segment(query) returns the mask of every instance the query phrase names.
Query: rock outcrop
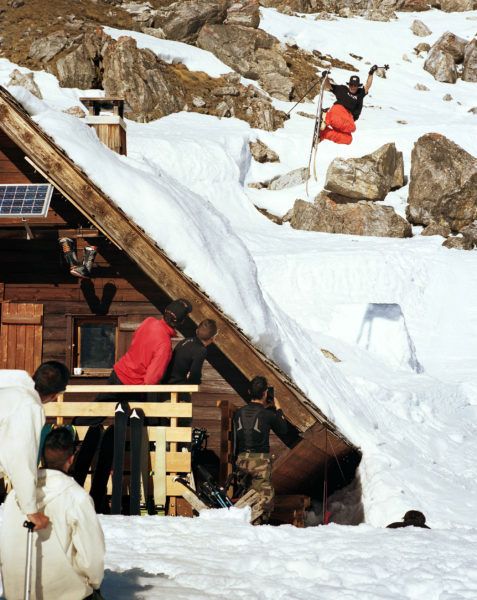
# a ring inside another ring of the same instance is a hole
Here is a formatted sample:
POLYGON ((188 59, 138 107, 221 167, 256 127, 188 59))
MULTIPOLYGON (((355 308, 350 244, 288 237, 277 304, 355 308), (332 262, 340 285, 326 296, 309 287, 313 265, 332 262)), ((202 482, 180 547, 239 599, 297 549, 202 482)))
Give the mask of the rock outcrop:
POLYGON ((383 146, 371 154, 358 158, 345 159, 339 158, 334 159, 328 168, 326 176, 325 189, 341 196, 352 199, 375 201, 384 200, 389 191, 404 185, 404 170, 402 158, 402 154, 397 151, 393 142, 383 146))
POLYGON ((414 34, 415 35, 419 37, 425 37, 431 34, 432 33, 430 29, 420 20, 415 19, 411 25, 411 30, 414 34))
POLYGON ((384 237, 411 237, 412 233, 411 226, 407 221, 395 213, 394 209, 388 206, 378 205, 373 202, 360 201, 356 202, 334 201, 327 192, 321 192, 313 203, 297 200, 288 218, 292 227, 296 229, 311 231, 357 235, 384 237))
POLYGON ((181 110, 185 102, 185 90, 171 73, 169 66, 158 58, 153 52, 147 49, 139 50, 134 39, 123 35, 116 41, 110 43, 105 52, 103 58, 104 73, 103 78, 103 86, 107 95, 124 98, 131 108, 135 119, 144 121, 162 117, 168 114, 181 110))
POLYGON ((447 12, 462 12, 466 11, 473 10, 477 8, 477 4, 475 0, 439 0, 439 7, 442 11, 447 12))
POLYGON ((258 28, 260 21, 260 17, 259 4, 258 0, 236 0, 238 1, 233 1, 227 11, 225 23, 232 25, 239 25, 247 27, 258 28))
POLYGON ((446 137, 436 133, 430 133, 420 137, 415 144, 412 153, 407 219, 415 225, 427 225, 433 222, 448 225, 453 232, 461 231, 477 219, 477 159, 446 137))

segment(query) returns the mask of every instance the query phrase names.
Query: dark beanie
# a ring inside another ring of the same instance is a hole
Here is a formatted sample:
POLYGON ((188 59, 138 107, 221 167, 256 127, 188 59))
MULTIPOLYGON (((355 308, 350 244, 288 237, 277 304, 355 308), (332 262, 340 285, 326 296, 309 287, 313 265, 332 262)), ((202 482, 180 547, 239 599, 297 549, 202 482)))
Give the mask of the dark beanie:
POLYGON ((184 299, 177 299, 172 302, 166 306, 164 313, 165 320, 174 326, 182 323, 188 314, 192 312, 192 305, 188 300, 184 299))

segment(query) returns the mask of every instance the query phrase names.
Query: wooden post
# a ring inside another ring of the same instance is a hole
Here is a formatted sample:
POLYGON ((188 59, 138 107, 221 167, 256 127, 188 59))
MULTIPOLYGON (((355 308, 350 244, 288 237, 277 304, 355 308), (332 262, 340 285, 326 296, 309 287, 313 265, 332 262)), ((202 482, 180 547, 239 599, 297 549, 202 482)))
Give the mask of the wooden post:
MULTIPOLYGON (((177 512, 177 504, 175 496, 171 496, 169 502, 169 514, 172 516, 176 516, 177 512)), ((171 395, 171 404, 178 404, 178 394, 174 391, 171 395)), ((170 418, 170 426, 176 429, 179 420, 175 417, 170 418)), ((170 452, 177 452, 177 442, 170 442, 170 452)), ((176 473, 172 473, 172 477, 176 475, 176 473)))
MULTIPOLYGON (((59 427, 59 425, 63 425, 64 421, 64 419, 62 416, 58 416, 56 419, 56 423, 59 427)), ((64 399, 64 395, 63 393, 58 395, 57 400, 58 403, 62 403, 64 399)))

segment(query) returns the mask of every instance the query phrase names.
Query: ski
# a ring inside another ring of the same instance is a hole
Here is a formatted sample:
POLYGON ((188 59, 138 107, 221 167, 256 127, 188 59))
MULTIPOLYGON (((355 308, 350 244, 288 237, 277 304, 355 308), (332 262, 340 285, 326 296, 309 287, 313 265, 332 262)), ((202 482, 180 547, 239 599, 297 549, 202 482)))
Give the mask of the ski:
POLYGON ((93 474, 90 494, 94 502, 96 513, 105 513, 109 512, 106 505, 106 499, 107 485, 111 471, 113 459, 114 437, 114 426, 109 426, 104 433, 100 442, 96 467, 93 474))
POLYGON ((80 445, 78 452, 76 456, 73 468, 73 475, 75 480, 79 485, 84 486, 85 481, 91 467, 95 455, 99 447, 101 440, 103 428, 101 425, 96 425, 88 428, 84 438, 80 445))
POLYGON ((308 177, 306 183, 306 194, 309 195, 308 186, 313 171, 314 178, 316 181, 316 158, 317 150, 320 140, 321 122, 323 109, 322 109, 324 89, 328 79, 328 74, 326 74, 322 81, 317 106, 313 136, 309 160, 308 167, 308 177))
POLYGON ((121 514, 122 502, 123 480, 125 449, 127 427, 130 411, 128 403, 125 400, 117 404, 115 411, 114 434, 113 468, 112 477, 112 487, 111 514, 121 514))
POLYGON ((144 420, 144 412, 138 409, 134 409, 130 416, 130 506, 130 515, 140 515, 141 487, 141 465, 143 456, 142 447, 142 443, 144 420))

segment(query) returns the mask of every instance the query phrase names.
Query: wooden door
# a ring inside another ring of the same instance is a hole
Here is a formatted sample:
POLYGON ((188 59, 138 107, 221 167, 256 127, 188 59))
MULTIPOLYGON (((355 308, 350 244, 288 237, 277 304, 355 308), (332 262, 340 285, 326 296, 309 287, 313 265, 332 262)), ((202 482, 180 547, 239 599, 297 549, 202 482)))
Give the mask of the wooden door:
POLYGON ((43 305, 41 304, 3 302, 1 311, 0 342, 0 369, 22 369, 32 375, 41 362, 42 354, 42 339, 43 305))

